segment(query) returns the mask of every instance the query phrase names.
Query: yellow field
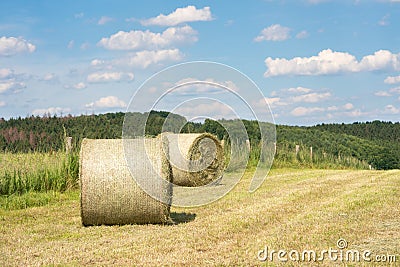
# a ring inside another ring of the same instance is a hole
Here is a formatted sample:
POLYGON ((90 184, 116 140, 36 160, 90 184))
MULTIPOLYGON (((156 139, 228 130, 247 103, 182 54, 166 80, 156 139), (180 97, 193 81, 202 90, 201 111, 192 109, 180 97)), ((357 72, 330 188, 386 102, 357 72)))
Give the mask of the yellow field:
POLYGON ((372 261, 383 260, 393 260, 392 255, 396 255, 396 265, 400 265, 400 171, 293 170, 279 169, 273 171, 258 191, 253 194, 247 192, 249 178, 245 177, 231 193, 224 198, 210 205, 191 209, 171 209, 177 225, 145 225, 82 227, 80 221, 79 192, 75 191, 63 197, 60 201, 46 206, 10 211, 0 210, 0 266, 51 265, 115 265, 186 266, 199 265, 238 266, 271 265, 271 250, 282 251, 278 260, 278 253, 272 253, 273 261, 272 265, 280 265, 285 258, 290 265, 317 264, 308 262, 308 254, 301 258, 304 251, 315 251, 318 258, 323 250, 339 250, 346 255, 347 251, 364 253, 370 251, 369 256, 360 255, 360 262, 346 261, 345 256, 334 261, 326 255, 319 265, 330 266, 335 264, 366 265, 363 256, 372 261), (340 250, 337 246, 338 239, 346 239, 348 246, 340 250), (267 254, 267 260, 263 262, 257 258, 264 259, 267 254), (300 257, 296 261, 296 250, 300 257))

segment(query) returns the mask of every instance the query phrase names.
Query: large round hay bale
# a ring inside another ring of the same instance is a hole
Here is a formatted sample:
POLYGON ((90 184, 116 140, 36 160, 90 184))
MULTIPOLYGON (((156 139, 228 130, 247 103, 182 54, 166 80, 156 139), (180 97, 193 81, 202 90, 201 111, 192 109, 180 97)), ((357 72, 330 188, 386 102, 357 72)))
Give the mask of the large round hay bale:
POLYGON ((173 184, 181 186, 194 187, 206 185, 212 183, 222 176, 224 168, 224 153, 220 142, 217 137, 209 133, 193 134, 183 134, 163 133, 162 136, 167 138, 169 149, 168 158, 172 168, 173 178, 173 184))
POLYGON ((83 139, 80 154, 81 213, 82 222, 84 226, 95 225, 166 223, 170 223, 170 205, 172 198, 172 187, 165 183, 157 183, 153 176, 161 177, 169 182, 172 180, 171 169, 165 155, 162 151, 162 145, 159 138, 133 139, 128 140, 118 139, 83 139), (152 191, 158 193, 157 197, 163 201, 158 200, 150 196, 138 184, 132 173, 141 173, 140 181, 148 181, 152 191), (147 157, 143 151, 134 151, 134 147, 145 147, 147 157), (129 168, 137 168, 133 170, 128 168, 128 159, 138 161, 133 164, 129 164, 129 168))

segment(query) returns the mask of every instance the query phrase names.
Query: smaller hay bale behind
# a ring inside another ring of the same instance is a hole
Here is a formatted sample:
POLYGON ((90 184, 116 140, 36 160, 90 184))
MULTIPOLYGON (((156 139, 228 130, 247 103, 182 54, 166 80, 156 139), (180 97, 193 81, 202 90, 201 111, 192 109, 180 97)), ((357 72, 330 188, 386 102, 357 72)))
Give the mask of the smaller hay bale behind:
POLYGON ((168 158, 172 168, 173 178, 173 183, 180 186, 193 187, 202 186, 213 183, 222 176, 224 169, 224 152, 220 141, 213 135, 208 133, 194 134, 185 134, 163 133, 160 135, 168 140, 168 150, 169 148, 168 158))
POLYGON ((145 140, 145 151, 134 151, 135 147, 143 146, 143 139, 96 139, 83 139, 80 154, 81 213, 82 224, 86 226, 93 225, 109 225, 161 223, 170 223, 170 205, 172 198, 172 187, 161 183, 154 183, 154 176, 157 175, 170 182, 172 178, 170 166, 162 151, 163 147, 160 138, 149 138, 145 140), (134 159, 138 162, 133 165, 138 166, 135 173, 142 172, 141 180, 148 179, 154 191, 166 202, 162 202, 151 197, 139 186, 130 171, 127 160, 134 159), (145 164, 144 156, 148 156, 147 161, 151 160, 151 164, 145 164), (131 153, 127 157, 126 153, 131 153))

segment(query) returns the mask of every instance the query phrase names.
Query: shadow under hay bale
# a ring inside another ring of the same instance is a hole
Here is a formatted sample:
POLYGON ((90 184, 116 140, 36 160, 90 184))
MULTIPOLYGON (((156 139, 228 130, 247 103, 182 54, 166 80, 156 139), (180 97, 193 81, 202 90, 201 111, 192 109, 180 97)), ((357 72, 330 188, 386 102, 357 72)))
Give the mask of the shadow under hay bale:
POLYGON ((162 133, 162 138, 166 138, 169 148, 168 158, 172 168, 173 178, 173 183, 176 185, 190 187, 194 187, 206 185, 214 182, 222 176, 224 169, 224 153, 220 141, 213 135, 208 133, 196 134, 184 134, 162 133))
POLYGON ((172 212, 171 214, 171 218, 173 222, 173 224, 178 224, 187 223, 195 220, 196 216, 196 214, 192 213, 187 213, 183 212, 183 213, 172 212))
POLYGON ((171 223, 170 214, 170 205, 172 198, 172 188, 166 181, 170 182, 172 178, 170 165, 162 152, 162 146, 160 138, 150 139, 102 139, 98 140, 86 139, 82 141, 80 156, 81 213, 82 224, 86 226, 93 225, 99 225, 165 223, 171 223), (141 174, 140 181, 149 181, 146 187, 151 189, 162 201, 156 200, 143 191, 131 173, 141 174), (133 159, 137 162, 129 165, 133 170, 128 168, 128 162, 133 159), (163 179, 153 179, 157 176, 163 179))

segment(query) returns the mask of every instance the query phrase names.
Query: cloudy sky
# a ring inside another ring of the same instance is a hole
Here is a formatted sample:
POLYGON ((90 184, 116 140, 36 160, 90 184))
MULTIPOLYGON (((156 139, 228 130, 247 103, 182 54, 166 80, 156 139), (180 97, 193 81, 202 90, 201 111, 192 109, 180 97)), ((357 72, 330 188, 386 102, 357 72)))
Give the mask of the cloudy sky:
MULTIPOLYGON (((0 1, 0 117, 8 118, 20 116, 41 115, 48 112, 56 115, 98 113, 126 110, 132 96, 147 78, 168 66, 189 61, 213 61, 229 65, 244 73, 258 85, 272 109, 276 123, 283 124, 309 125, 324 122, 346 122, 378 120, 400 121, 400 0, 360 0, 356 1, 302 0, 297 1, 281 0, 224 1, 74 1, 54 0, 22 1, 0 1)), ((218 109, 212 102, 213 108, 217 113, 218 109)))

